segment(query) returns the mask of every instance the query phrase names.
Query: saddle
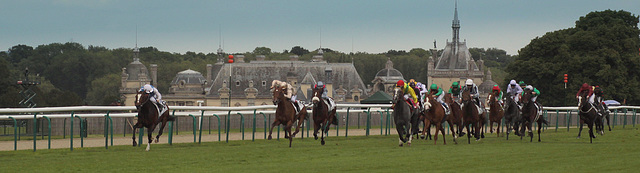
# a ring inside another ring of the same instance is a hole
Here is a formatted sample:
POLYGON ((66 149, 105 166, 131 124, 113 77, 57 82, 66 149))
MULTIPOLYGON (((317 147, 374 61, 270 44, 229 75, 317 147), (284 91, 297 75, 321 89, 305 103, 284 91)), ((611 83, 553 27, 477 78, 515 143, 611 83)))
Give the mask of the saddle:
POLYGON ((294 108, 295 112, 296 115, 301 111, 302 107, 301 108, 300 103, 299 105, 297 99, 294 103, 294 101, 290 101, 292 105, 295 109, 294 108))

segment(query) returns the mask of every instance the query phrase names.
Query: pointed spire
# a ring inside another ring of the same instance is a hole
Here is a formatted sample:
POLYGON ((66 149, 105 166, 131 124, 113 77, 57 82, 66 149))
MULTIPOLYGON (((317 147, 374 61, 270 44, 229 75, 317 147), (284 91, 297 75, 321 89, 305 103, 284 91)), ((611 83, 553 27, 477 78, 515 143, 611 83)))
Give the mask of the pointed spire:
POLYGON ((453 39, 452 38, 453 46, 453 50, 454 54, 457 54, 458 50, 459 36, 460 22, 458 18, 457 4, 457 0, 455 1, 454 20, 452 21, 453 39))

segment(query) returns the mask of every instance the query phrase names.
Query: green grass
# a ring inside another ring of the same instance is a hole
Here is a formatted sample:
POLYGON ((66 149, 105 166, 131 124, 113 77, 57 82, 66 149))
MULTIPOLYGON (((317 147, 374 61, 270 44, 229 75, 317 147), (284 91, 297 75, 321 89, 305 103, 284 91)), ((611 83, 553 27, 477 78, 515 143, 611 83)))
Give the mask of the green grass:
POLYGON ((432 141, 414 140, 411 147, 398 147, 398 136, 340 137, 331 136, 327 140, 327 145, 321 147, 320 142, 309 138, 302 139, 294 139, 292 148, 288 148, 288 140, 271 140, 216 142, 197 144, 191 143, 168 145, 164 144, 152 145, 152 150, 148 152, 144 151, 144 147, 118 146, 110 147, 107 151, 104 147, 90 148, 77 148, 72 151, 65 149, 29 151, 0 151, 0 166, 4 172, 125 172, 157 170, 164 172, 340 172, 422 172, 430 171, 445 172, 588 172, 614 171, 619 172, 636 172, 640 166, 638 159, 640 155, 640 131, 636 128, 617 129, 597 137, 591 145, 585 133, 582 139, 575 139, 577 131, 572 132, 548 130, 542 134, 542 142, 537 142, 537 137, 531 142, 514 138, 506 141, 504 137, 496 138, 495 134, 487 134, 487 138, 467 144, 466 138, 459 138, 459 144, 455 145, 447 134, 447 145, 442 145, 441 135, 437 145, 432 141))

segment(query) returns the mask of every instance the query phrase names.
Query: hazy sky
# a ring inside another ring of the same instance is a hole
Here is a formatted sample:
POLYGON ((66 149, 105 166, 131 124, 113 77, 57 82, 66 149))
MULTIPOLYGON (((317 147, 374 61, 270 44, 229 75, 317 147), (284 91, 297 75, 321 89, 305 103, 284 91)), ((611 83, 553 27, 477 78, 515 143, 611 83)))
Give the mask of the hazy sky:
MULTIPOLYGON (((409 50, 413 48, 431 49, 436 39, 438 49, 444 48, 445 42, 453 37, 451 28, 455 1, 451 0, 242 0, 209 0, 205 1, 183 0, 156 0, 152 1, 130 0, 0 0, 0 50, 6 50, 18 44, 24 44, 35 47, 39 45, 57 42, 77 42, 85 46, 93 45, 111 48, 134 48, 136 40, 136 27, 138 47, 152 46, 164 51, 183 53, 188 51, 208 53, 215 52, 219 45, 221 32, 225 52, 248 52, 263 46, 279 52, 299 45, 312 51, 321 46, 343 52, 361 52, 378 53, 390 50, 409 50)), ((468 47, 492 48, 504 49, 510 54, 515 54, 532 39, 551 31, 573 27, 576 20, 592 11, 613 10, 626 10, 636 15, 640 14, 640 0, 459 0, 458 5, 459 18, 461 22, 460 38, 467 41, 468 47)))

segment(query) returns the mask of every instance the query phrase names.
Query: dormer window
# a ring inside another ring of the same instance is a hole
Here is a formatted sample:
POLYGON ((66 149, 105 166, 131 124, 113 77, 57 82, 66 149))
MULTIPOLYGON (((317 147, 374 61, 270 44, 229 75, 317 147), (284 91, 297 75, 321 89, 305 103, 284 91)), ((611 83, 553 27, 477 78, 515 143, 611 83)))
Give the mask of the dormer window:
POLYGON ((262 85, 264 88, 267 84, 267 82, 266 81, 262 81, 262 85))
POLYGON ((240 81, 239 80, 235 82, 236 86, 240 86, 240 81))

